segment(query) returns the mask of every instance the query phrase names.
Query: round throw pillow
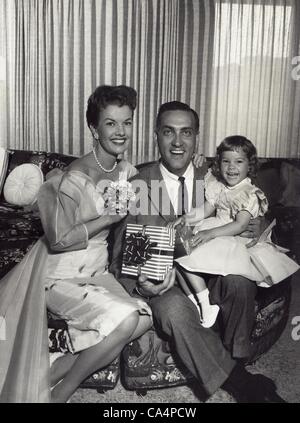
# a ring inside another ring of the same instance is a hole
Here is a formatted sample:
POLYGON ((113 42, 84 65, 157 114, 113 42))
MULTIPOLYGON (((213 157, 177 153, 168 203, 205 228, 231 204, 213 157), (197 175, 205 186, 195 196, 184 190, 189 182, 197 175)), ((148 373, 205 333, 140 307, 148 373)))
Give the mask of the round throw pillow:
POLYGON ((9 203, 14 205, 23 206, 32 204, 35 202, 40 187, 43 183, 43 174, 41 170, 38 166, 34 164, 30 164, 26 163, 18 166, 14 169, 11 172, 6 179, 3 191, 5 200, 9 203))

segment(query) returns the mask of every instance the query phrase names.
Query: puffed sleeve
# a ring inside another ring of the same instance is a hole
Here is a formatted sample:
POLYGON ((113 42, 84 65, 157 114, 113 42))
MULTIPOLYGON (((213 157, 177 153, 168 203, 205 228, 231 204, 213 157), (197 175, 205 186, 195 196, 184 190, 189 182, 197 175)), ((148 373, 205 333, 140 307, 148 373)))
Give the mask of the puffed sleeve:
POLYGON ((48 181, 43 184, 38 195, 38 204, 42 225, 51 250, 56 252, 71 251, 83 249, 87 248, 88 242, 88 233, 85 224, 76 220, 78 207, 81 199, 80 186, 66 173, 62 175, 54 176, 48 181))
POLYGON ((121 170, 120 171, 120 179, 124 179, 128 180, 134 176, 138 174, 138 170, 132 164, 125 160, 122 160, 120 163, 121 170))
POLYGON ((219 181, 216 178, 212 173, 210 168, 204 178, 205 195, 206 201, 207 201, 214 207, 216 207, 216 203, 220 195, 224 188, 223 184, 219 181))
POLYGON ((242 191, 234 198, 232 205, 232 217, 234 218, 238 212, 244 210, 249 212, 253 218, 258 218, 256 217, 264 216, 268 209, 268 202, 266 197, 264 193, 260 189, 253 185, 252 184, 249 188, 242 191))

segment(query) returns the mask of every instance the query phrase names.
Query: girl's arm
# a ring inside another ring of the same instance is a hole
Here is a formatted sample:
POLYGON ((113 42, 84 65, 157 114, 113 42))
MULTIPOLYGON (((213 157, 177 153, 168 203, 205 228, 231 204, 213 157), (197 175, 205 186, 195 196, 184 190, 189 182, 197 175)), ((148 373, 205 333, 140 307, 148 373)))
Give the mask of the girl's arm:
POLYGON ((198 232, 192 239, 192 246, 197 246, 217 237, 224 236, 231 236, 238 235, 244 231, 247 227, 249 223, 251 218, 251 214, 245 210, 241 210, 236 216, 235 221, 222 226, 198 232))
POLYGON ((205 201, 204 205, 201 207, 197 208, 193 208, 190 212, 185 215, 185 220, 186 224, 192 226, 196 226, 197 224, 202 222, 202 220, 208 217, 213 213, 215 212, 215 208, 212 204, 207 201, 205 201))
POLYGON ((209 217, 215 210, 215 209, 207 200, 202 207, 196 208, 191 209, 191 211, 183 216, 180 217, 176 219, 172 222, 167 224, 167 226, 175 229, 176 227, 180 225, 185 226, 183 225, 192 226, 197 226, 201 221, 207 217, 209 217))

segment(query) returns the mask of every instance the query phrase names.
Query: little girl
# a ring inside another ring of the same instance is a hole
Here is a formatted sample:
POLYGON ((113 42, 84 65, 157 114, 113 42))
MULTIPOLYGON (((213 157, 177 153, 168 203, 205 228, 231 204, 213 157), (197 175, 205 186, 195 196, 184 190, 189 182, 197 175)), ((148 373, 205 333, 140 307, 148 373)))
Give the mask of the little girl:
POLYGON ((205 193, 206 199, 203 208, 194 209, 184 216, 172 222, 171 226, 176 227, 180 225, 196 225, 196 233, 191 242, 194 248, 191 254, 177 259, 180 266, 179 272, 182 276, 179 280, 184 291, 188 296, 199 308, 201 324, 205 327, 210 327, 215 323, 219 310, 219 306, 209 304, 209 293, 204 278, 198 273, 223 275, 234 274, 241 275, 256 282, 259 286, 268 287, 283 280, 298 270, 299 266, 282 252, 286 250, 273 244, 271 240, 271 228, 269 233, 265 232, 256 245, 250 248, 245 245, 250 241, 237 235, 241 234, 247 227, 251 218, 262 216, 267 212, 268 202, 263 192, 252 183, 250 178, 255 175, 257 168, 257 155, 255 146, 246 138, 241 136, 231 136, 224 139, 217 149, 215 161, 212 171, 208 173, 205 179, 205 193), (216 217, 207 217, 215 213, 216 217))

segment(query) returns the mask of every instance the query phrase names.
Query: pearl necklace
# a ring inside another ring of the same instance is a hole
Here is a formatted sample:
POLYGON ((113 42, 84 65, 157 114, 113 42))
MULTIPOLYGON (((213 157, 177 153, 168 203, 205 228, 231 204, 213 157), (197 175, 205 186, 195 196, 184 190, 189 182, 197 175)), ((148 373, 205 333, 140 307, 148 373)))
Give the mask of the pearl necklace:
POLYGON ((117 161, 116 160, 113 166, 111 169, 106 169, 102 166, 97 157, 94 146, 92 150, 92 151, 96 162, 100 168, 102 170, 106 173, 110 173, 114 171, 117 165, 117 161))

